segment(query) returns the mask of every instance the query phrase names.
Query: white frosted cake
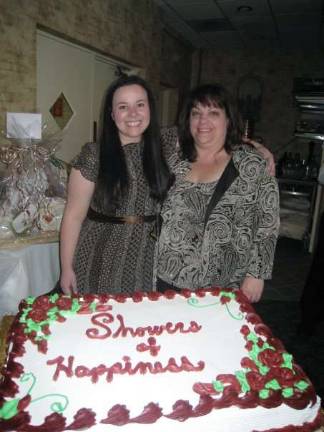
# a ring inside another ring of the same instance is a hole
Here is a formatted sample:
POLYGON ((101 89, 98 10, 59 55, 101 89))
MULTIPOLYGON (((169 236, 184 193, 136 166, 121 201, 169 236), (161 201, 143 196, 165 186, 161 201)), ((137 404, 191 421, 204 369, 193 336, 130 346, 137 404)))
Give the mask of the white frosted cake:
POLYGON ((192 291, 185 290, 180 294, 170 291, 162 295, 154 292, 149 294, 137 293, 132 297, 116 296, 88 296, 71 298, 57 295, 29 298, 22 303, 9 335, 8 360, 2 372, 4 378, 0 387, 0 431, 47 432, 86 430, 93 432, 188 432, 315 431, 320 425, 320 402, 308 378, 247 302, 241 293, 222 289, 192 291))

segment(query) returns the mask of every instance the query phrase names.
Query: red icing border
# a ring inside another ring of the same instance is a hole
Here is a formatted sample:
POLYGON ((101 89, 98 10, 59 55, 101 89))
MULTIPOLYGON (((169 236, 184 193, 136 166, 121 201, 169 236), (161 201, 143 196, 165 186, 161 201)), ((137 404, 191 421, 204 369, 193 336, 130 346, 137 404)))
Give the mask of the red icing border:
MULTIPOLYGON (((260 398, 257 391, 251 391, 240 397, 234 375, 217 376, 227 384, 221 397, 214 400, 212 396, 217 394, 210 384, 197 383, 194 388, 200 395, 200 400, 197 406, 193 407, 186 401, 178 400, 173 406, 173 411, 164 415, 161 409, 157 404, 151 403, 147 405, 139 416, 131 419, 127 407, 120 405, 113 406, 107 413, 107 417, 98 421, 101 423, 121 426, 130 423, 148 424, 153 423, 163 416, 173 420, 183 421, 191 417, 197 417, 208 414, 214 409, 224 408, 235 405, 241 408, 252 408, 259 406, 270 408, 276 407, 284 403, 295 409, 304 409, 311 401, 313 405, 316 401, 315 390, 311 384, 307 390, 288 398, 282 398, 278 391, 273 391, 270 397, 265 400, 260 398)), ((27 397, 20 400, 18 405, 19 413, 8 420, 0 420, 0 431, 35 432, 57 432, 91 427, 96 423, 95 414, 91 409, 81 408, 75 415, 72 423, 67 426, 65 417, 61 414, 53 413, 46 417, 42 425, 34 426, 30 425, 30 415, 25 411, 30 401, 27 397)), ((0 401, 0 408, 5 401, 5 397, 13 398, 18 393, 18 387, 14 380, 24 372, 23 366, 16 360, 25 353, 24 343, 28 337, 19 319, 26 304, 23 300, 20 306, 20 312, 16 317, 10 331, 8 342, 12 342, 13 345, 9 354, 7 366, 2 372, 4 377, 1 384, 0 401)), ((236 291, 236 300, 240 305, 240 310, 247 314, 246 318, 254 327, 255 332, 260 335, 266 336, 273 346, 284 351, 282 344, 278 339, 274 338, 270 329, 265 325, 241 292, 236 291)), ((183 290, 180 294, 170 290, 163 294, 155 292, 147 293, 136 292, 130 297, 135 302, 141 302, 145 297, 152 301, 156 301, 163 297, 171 300, 178 295, 188 298, 194 293, 189 290, 183 290)), ((128 297, 123 295, 87 295, 83 297, 82 306, 78 313, 93 313, 89 305, 98 298, 100 303, 106 303, 111 299, 121 303, 125 302, 128 297)), ((309 422, 299 426, 292 426, 288 425, 279 429, 268 429, 261 432, 312 432, 322 424, 320 411, 313 422, 309 422)), ((215 288, 206 290, 202 289, 195 291, 196 297, 204 297, 207 292, 217 297, 221 291, 232 292, 232 290, 215 288)), ((300 379, 309 380, 301 369, 294 363, 294 370, 300 379)), ((37 300, 39 307, 43 306, 47 301, 45 296, 41 296, 37 300)), ((46 347, 39 344, 39 351, 46 351, 46 347)), ((102 305, 105 311, 108 305, 102 305)), ((31 335, 31 340, 35 336, 31 335)))

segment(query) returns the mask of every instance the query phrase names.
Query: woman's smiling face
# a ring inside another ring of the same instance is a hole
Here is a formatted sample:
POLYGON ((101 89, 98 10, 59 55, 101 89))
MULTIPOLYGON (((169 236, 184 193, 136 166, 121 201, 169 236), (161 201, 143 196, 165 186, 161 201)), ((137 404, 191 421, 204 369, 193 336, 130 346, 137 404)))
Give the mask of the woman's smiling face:
POLYGON ((219 148, 223 147, 225 143, 228 125, 228 119, 226 115, 225 110, 214 104, 204 105, 198 102, 192 109, 190 115, 190 131, 195 143, 197 146, 201 145, 205 146, 210 144, 219 148))
POLYGON ((121 143, 124 145, 129 143, 140 142, 143 134, 150 122, 150 110, 148 98, 146 90, 139 85, 135 84, 126 85, 117 89, 114 94, 112 104, 112 117, 118 130, 121 143))

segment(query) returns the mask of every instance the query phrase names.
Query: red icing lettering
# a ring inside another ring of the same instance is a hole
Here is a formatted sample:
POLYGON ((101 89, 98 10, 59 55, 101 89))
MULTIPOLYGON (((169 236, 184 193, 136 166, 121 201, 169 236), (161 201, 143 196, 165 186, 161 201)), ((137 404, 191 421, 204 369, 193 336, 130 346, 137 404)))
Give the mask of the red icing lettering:
POLYGON ((68 377, 72 377, 73 376, 73 372, 72 367, 73 367, 74 357, 69 355, 68 360, 68 366, 63 365, 64 358, 63 356, 59 356, 52 360, 48 360, 46 364, 51 365, 57 364, 57 366, 55 372, 53 376, 53 380, 55 381, 58 379, 60 372, 65 372, 68 377))
POLYGON ((63 372, 69 377, 73 377, 82 378, 89 377, 93 383, 97 382, 100 376, 106 375, 106 382, 112 382, 115 375, 124 374, 132 375, 141 374, 143 375, 149 373, 154 374, 170 372, 174 373, 200 371, 204 369, 205 365, 203 361, 200 361, 195 365, 190 362, 186 356, 182 356, 179 363, 174 358, 170 358, 164 367, 159 361, 154 363, 148 362, 139 362, 133 366, 131 359, 127 356, 123 356, 123 362, 119 362, 115 363, 111 366, 107 366, 102 364, 91 369, 83 365, 77 365, 73 371, 74 356, 68 356, 68 366, 64 365, 64 357, 60 356, 52 360, 47 361, 47 365, 56 365, 56 369, 52 378, 56 381, 59 377, 60 373, 63 372))
POLYGON ((88 329, 86 330, 86 334, 89 338, 94 339, 105 339, 111 336, 111 330, 107 324, 113 323, 114 319, 114 318, 112 314, 108 313, 101 313, 95 315, 91 318, 91 322, 95 325, 96 325, 105 330, 105 333, 101 334, 100 333, 98 329, 94 328, 88 329), (102 321, 99 320, 102 319, 102 321))
POLYGON ((79 378, 83 378, 84 377, 89 376, 89 368, 88 368, 84 366, 77 366, 75 370, 75 376, 79 378))
POLYGON ((117 329, 113 332, 109 325, 114 322, 114 318, 112 314, 108 313, 101 313, 93 316, 91 320, 92 323, 105 331, 102 333, 96 328, 91 328, 86 330, 87 336, 92 339, 105 339, 111 336, 114 338, 123 337, 142 337, 146 335, 151 336, 158 336, 165 332, 169 334, 182 333, 182 334, 191 333, 198 333, 201 329, 201 325, 192 320, 187 328, 183 322, 171 323, 173 322, 167 322, 166 324, 143 327, 138 327, 134 328, 125 324, 124 317, 120 314, 116 314, 116 319, 119 323, 117 329))

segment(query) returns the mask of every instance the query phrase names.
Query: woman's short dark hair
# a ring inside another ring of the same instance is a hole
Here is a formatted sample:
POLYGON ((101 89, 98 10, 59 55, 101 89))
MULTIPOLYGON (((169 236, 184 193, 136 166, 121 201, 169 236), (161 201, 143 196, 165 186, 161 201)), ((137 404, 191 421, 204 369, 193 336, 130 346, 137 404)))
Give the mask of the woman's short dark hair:
POLYGON ((99 133, 99 144, 100 152, 98 182, 98 196, 108 203, 109 207, 118 205, 119 200, 128 190, 128 175, 125 157, 119 135, 118 129, 112 117, 113 96, 118 88, 133 85, 139 85, 145 90, 147 94, 150 112, 150 121, 149 125, 143 134, 144 143, 143 156, 143 171, 149 185, 151 194, 156 199, 161 200, 165 197, 170 181, 170 172, 163 155, 160 143, 160 131, 157 117, 156 106, 153 94, 145 80, 138 76, 121 76, 112 83, 107 90, 102 109, 99 133))
POLYGON ((197 154, 193 138, 190 131, 190 117, 192 109, 199 104, 206 106, 215 106, 224 110, 228 121, 228 128, 224 147, 228 153, 241 142, 242 136, 242 132, 241 120, 232 96, 222 85, 215 83, 217 84, 207 84, 201 85, 191 90, 185 102, 180 115, 179 128, 179 141, 183 159, 186 159, 192 162, 196 160, 197 154))

